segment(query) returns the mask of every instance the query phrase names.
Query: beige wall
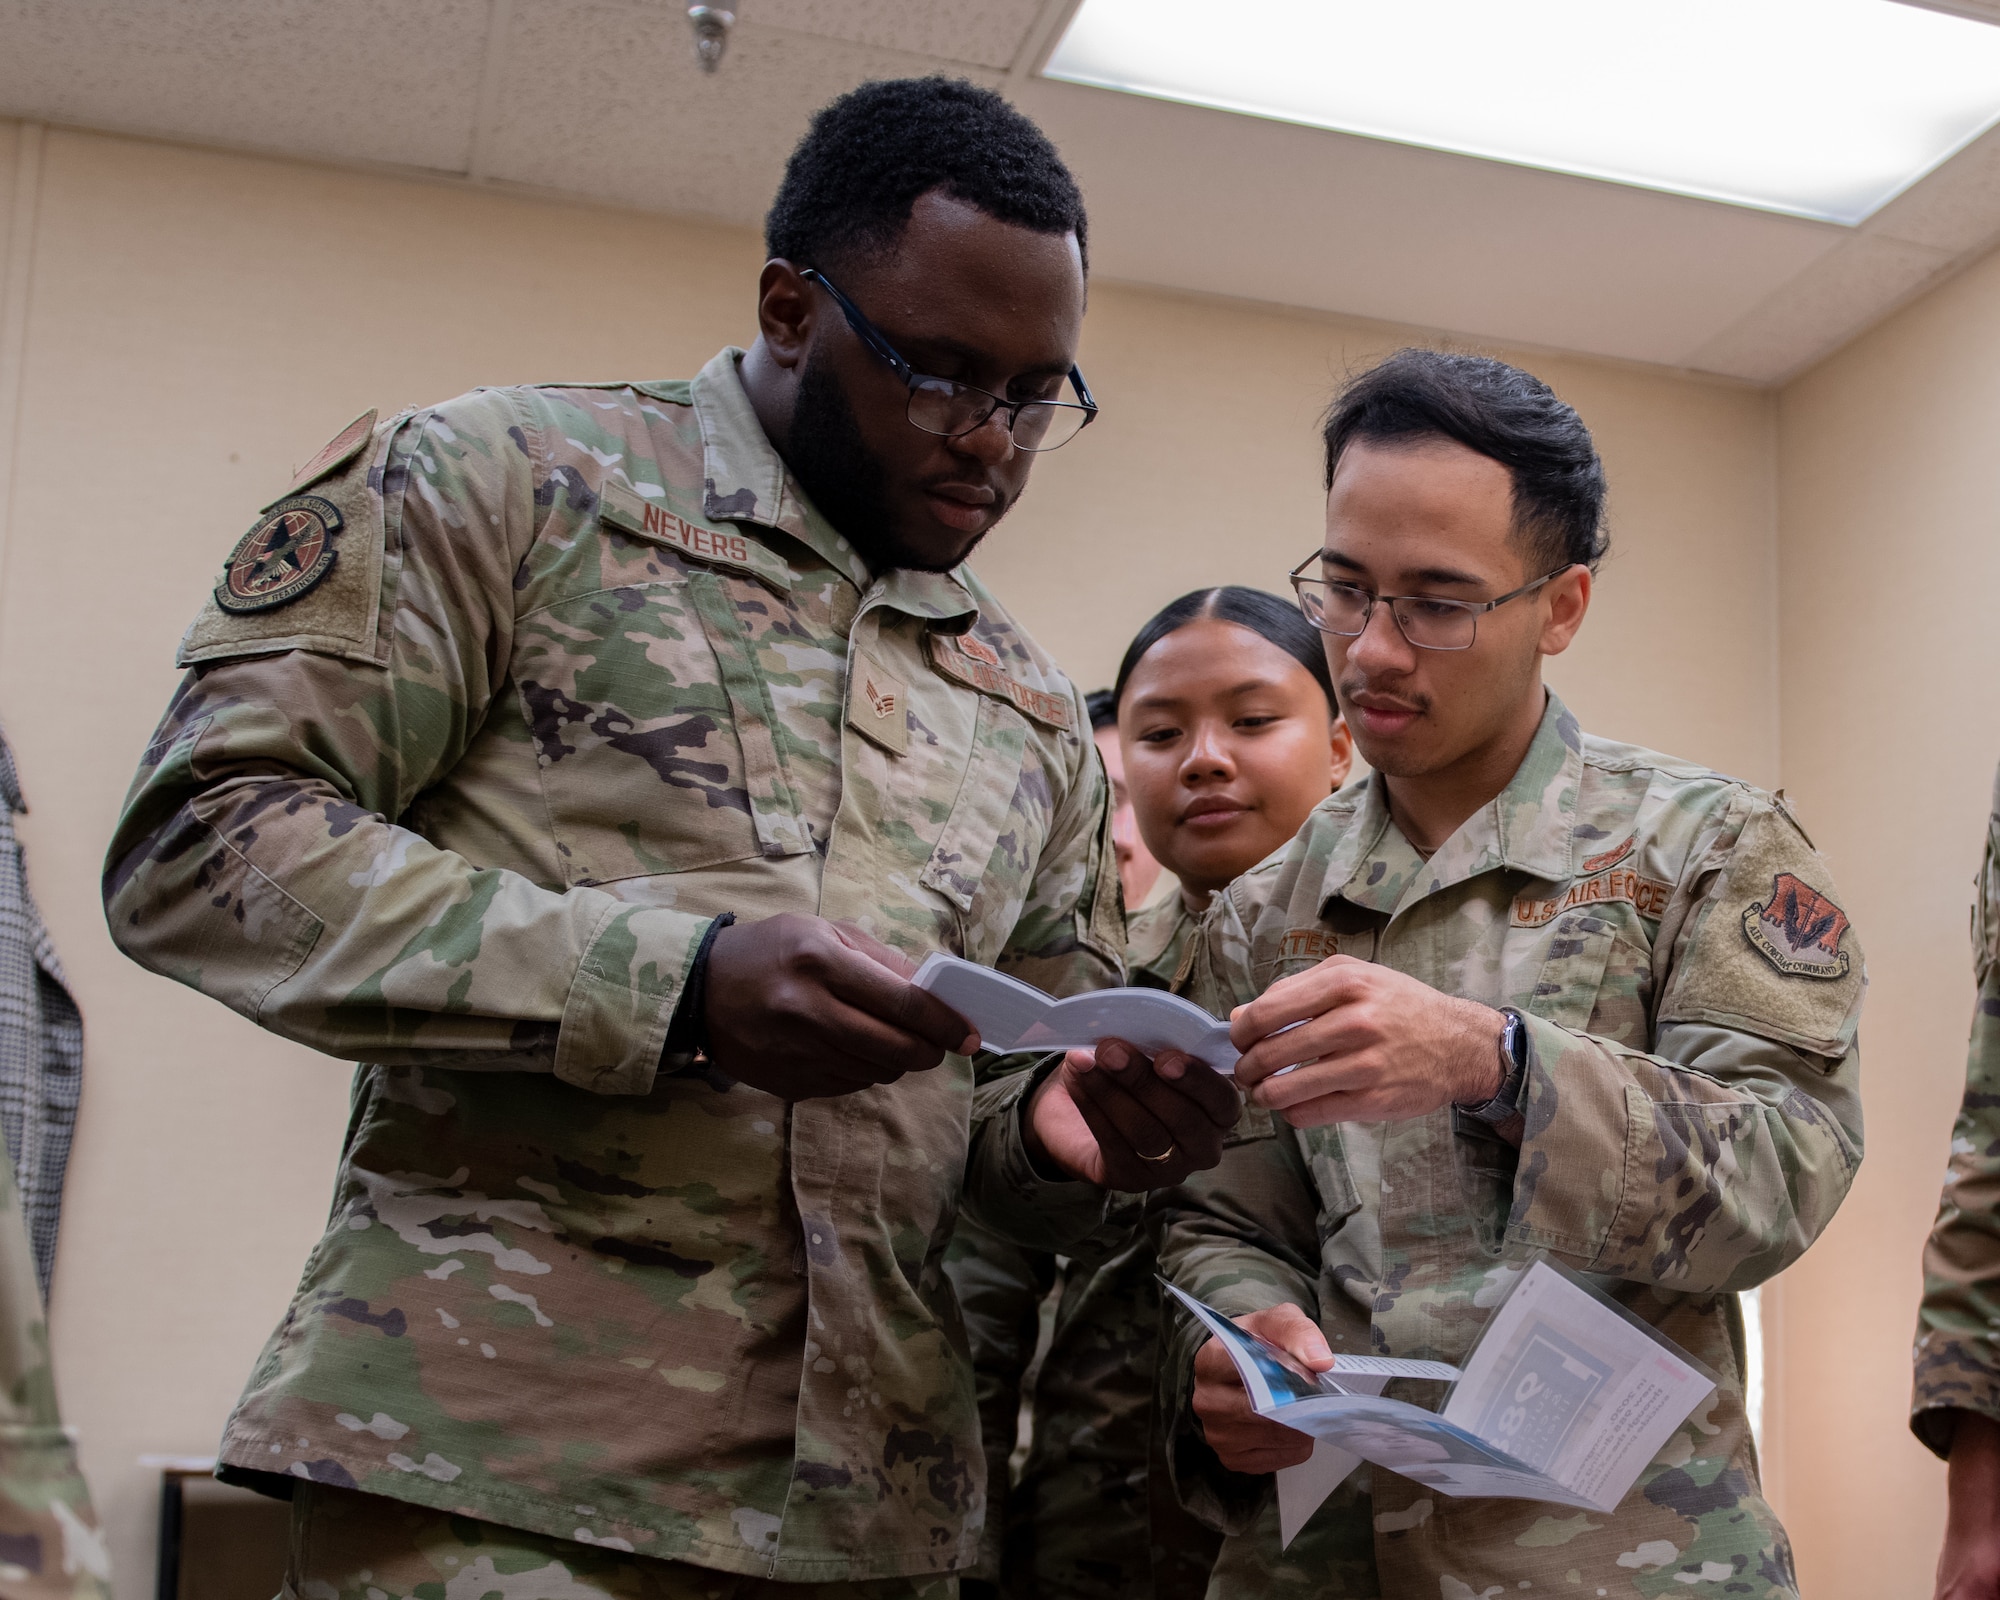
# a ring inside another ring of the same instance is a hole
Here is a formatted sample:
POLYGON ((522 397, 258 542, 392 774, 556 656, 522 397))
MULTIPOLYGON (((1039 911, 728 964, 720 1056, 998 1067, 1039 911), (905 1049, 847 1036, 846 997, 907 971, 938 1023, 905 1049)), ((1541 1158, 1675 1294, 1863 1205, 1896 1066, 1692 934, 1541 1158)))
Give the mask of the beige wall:
MULTIPOLYGON (((347 1073, 123 962, 103 932, 95 890, 99 856, 135 758, 173 685, 172 650, 230 543, 301 459, 361 408, 425 401, 483 382, 691 373, 719 344, 748 337, 757 240, 738 231, 75 133, 0 127, 0 219, 18 218, 0 262, 0 468, 0 667, 0 705, 34 808, 25 825, 35 883, 88 1019, 87 1097, 72 1172, 53 1318, 63 1397, 109 1520, 128 1598, 149 1584, 153 1476, 136 1465, 141 1453, 206 1453, 320 1226, 344 1118, 347 1073)), ((1040 635, 1086 681, 1106 680, 1132 628, 1163 601, 1198 582, 1241 581, 1275 587, 1320 534, 1314 418, 1339 374, 1409 336, 1380 327, 1104 286, 1095 289, 1082 361, 1107 411, 1086 439, 1055 457, 978 565, 1040 635)), ((1594 424, 1612 473, 1617 542, 1591 628, 1554 677, 1589 725, 1774 784, 1778 780, 1774 400, 1748 391, 1582 361, 1529 357, 1594 424)), ((1938 848, 1957 885, 1977 822, 1964 804, 1938 848)), ((1851 645, 1843 639, 1820 670, 1846 688, 1851 645)), ((1960 951, 1945 937, 1947 981, 1962 985, 1960 951)), ((1950 1050, 1930 1064, 1940 1108, 1950 1050)), ((1844 1338, 1832 1320, 1808 1344, 1844 1338)))
POLYGON ((1967 920, 1994 763, 2000 755, 2000 474, 2000 257, 1990 257, 1790 385, 1779 401, 1783 772, 1821 846, 1832 857, 1868 951, 1871 987, 1864 1033, 1867 1158, 1855 1191, 1820 1249, 1787 1277, 1792 1421, 1789 1494, 1808 1593, 1892 1598, 1929 1596, 1928 1564, 1941 1529, 1943 1470, 1906 1433, 1908 1354, 1920 1284, 1919 1251, 1937 1204, 1973 998, 1967 920), (1803 1403, 1812 1395, 1839 1396, 1837 1406, 1803 1403))

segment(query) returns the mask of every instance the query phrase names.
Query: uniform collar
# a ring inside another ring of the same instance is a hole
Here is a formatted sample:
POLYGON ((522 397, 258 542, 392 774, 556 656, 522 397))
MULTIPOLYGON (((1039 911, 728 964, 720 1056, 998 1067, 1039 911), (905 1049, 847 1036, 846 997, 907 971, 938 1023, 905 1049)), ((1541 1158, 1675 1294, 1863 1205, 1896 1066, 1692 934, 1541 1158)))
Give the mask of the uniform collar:
POLYGON ((1533 742, 1512 779, 1496 798, 1469 819, 1425 862, 1393 822, 1382 776, 1371 775, 1354 819, 1328 861, 1326 904, 1337 897, 1389 915, 1425 896, 1493 870, 1516 870, 1538 879, 1561 883, 1573 874, 1575 817, 1582 772, 1581 732, 1575 718, 1551 690, 1533 742))
POLYGON ((962 565, 943 575, 894 568, 877 580, 852 544, 837 532, 806 496, 765 434, 740 378, 741 348, 727 347, 708 362, 691 384, 691 398, 704 446, 704 513, 712 520, 748 521, 776 529, 803 543, 849 579, 868 599, 907 613, 939 621, 941 632, 960 633, 970 628, 980 613, 962 565))

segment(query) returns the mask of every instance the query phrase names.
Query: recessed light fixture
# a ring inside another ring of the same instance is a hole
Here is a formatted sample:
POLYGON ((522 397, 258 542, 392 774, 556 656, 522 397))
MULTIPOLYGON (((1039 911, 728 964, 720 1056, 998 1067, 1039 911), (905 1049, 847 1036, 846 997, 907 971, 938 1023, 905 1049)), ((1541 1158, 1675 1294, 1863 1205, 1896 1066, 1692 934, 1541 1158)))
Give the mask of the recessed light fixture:
POLYGON ((1085 0, 1044 70, 1048 77, 1841 223, 1858 223, 2000 119, 2000 26, 1888 0, 1085 0))

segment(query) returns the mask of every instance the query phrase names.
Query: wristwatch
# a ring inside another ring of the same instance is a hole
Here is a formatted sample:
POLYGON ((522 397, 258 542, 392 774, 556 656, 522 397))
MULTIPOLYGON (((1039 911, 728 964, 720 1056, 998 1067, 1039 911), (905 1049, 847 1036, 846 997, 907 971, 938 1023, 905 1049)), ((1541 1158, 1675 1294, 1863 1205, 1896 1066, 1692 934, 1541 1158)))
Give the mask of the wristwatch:
POLYGON ((1522 1114, 1519 1102, 1525 1082, 1529 1053, 1528 1038, 1522 1016, 1516 1009, 1509 1007, 1501 1010, 1504 1023, 1498 1044, 1503 1070, 1503 1080, 1497 1092, 1485 1101, 1470 1105, 1459 1103, 1456 1108, 1467 1117, 1497 1127, 1507 1123, 1522 1114))

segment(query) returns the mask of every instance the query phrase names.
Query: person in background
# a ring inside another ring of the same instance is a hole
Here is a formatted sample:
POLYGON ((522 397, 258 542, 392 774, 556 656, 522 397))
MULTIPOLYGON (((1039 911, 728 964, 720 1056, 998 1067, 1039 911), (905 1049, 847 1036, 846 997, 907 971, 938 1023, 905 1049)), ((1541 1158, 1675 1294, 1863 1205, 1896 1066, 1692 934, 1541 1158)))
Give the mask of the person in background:
MULTIPOLYGON (((1187 1503, 1231 1531, 1210 1594, 1449 1600, 1510 1594, 1796 1596, 1790 1545, 1763 1495, 1744 1401, 1743 1326, 1737 1295, 1795 1262, 1833 1218, 1862 1160, 1857 1031, 1865 988, 1862 953, 1824 863, 1782 801, 1704 766, 1587 735, 1543 681, 1543 659, 1566 651, 1584 621, 1604 540, 1604 469, 1578 414, 1529 372, 1477 356, 1408 349, 1354 380, 1325 423, 1325 542, 1294 572, 1301 610, 1321 631, 1340 706, 1374 775, 1319 807, 1290 846, 1218 895, 1195 942, 1190 995, 1231 1022, 1246 1109, 1213 1173, 1157 1197, 1165 1275, 1319 1371, 1340 1351, 1459 1363, 1535 1251, 1580 1272, 1711 1370, 1718 1385, 1608 1515, 1522 1500, 1451 1498, 1380 1467, 1357 1472, 1282 1551, 1269 1474, 1310 1457, 1312 1440, 1254 1413, 1225 1351, 1181 1317, 1166 1370, 1170 1467, 1187 1503)), ((1390 1392, 1435 1406, 1441 1387, 1412 1382, 1390 1392)))
MULTIPOLYGON (((1152 1243, 1142 1235, 1096 1266, 1024 1252, 1013 1258, 961 1249, 951 1265, 965 1301, 989 1313, 973 1327, 985 1416, 1005 1428, 1004 1442, 988 1441, 989 1461, 1006 1461, 1024 1368, 1035 1343, 1037 1290, 1060 1277, 1053 1332, 1031 1392, 1031 1440, 1021 1480, 1008 1491, 1004 1543, 997 1545, 1000 1588, 1019 1600, 1139 1600, 1202 1594, 1217 1537, 1183 1512, 1152 1469, 1159 1307, 1152 1243)), ((1109 699, 1141 844, 1179 881, 1176 893, 1128 916, 1131 982, 1172 988, 1204 907, 1230 880, 1288 842, 1314 808, 1345 781, 1353 743, 1337 712, 1318 636, 1291 603, 1259 590, 1228 586, 1185 594, 1144 624, 1128 649, 1109 699)))
POLYGON ((1354 740, 1338 710, 1318 636, 1292 603, 1261 590, 1234 586, 1191 592, 1168 605, 1139 631, 1123 659, 1113 697, 1125 776, 1142 842, 1179 880, 1178 895, 1128 910, 1128 958, 1134 983, 1173 987, 1198 922, 1216 892, 1291 840, 1313 809, 1344 783, 1353 763, 1354 740))
MULTIPOLYGON (((1027 1249, 966 1216, 960 1218, 946 1257, 974 1349, 979 1353, 975 1388, 987 1465, 988 1515, 976 1574, 963 1583, 969 1600, 992 1592, 1001 1565, 1011 1462, 1019 1429, 1022 1394, 1035 1381, 1033 1359, 1045 1319, 1053 1314, 1054 1304, 1045 1304, 1056 1279, 1058 1257, 1047 1251, 1027 1249)), ((1124 777, 1114 693, 1109 688, 1092 691, 1084 697, 1094 739, 1110 784, 1111 830, 1125 908, 1141 908, 1160 881, 1161 869, 1139 832, 1124 777)))
POLYGON ((1112 832, 1126 911, 1129 917, 1145 906, 1161 878, 1161 866, 1140 834, 1126 780, 1118 732, 1116 695, 1109 688, 1091 691, 1085 698, 1095 743, 1105 767, 1111 790, 1112 832))
POLYGON ((1935 1600, 2000 1600, 2000 772, 1997 776, 1983 864, 1976 886, 1972 931, 1978 997, 1973 1015, 1963 1100, 1953 1131, 1940 1209, 1924 1253, 1924 1289, 1915 1344, 1912 1429, 1923 1443, 1948 1462, 1948 1525, 1936 1575, 1935 1600))

